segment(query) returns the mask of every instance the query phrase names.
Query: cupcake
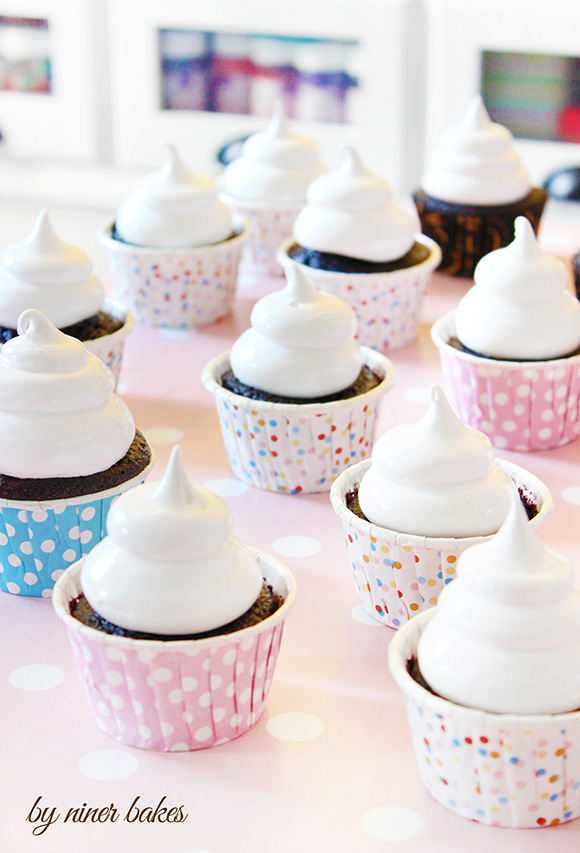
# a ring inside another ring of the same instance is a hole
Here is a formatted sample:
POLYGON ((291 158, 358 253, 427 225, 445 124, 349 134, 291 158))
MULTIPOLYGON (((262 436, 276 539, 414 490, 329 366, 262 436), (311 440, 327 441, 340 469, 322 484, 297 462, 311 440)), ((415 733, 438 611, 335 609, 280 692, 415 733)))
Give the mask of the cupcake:
POLYGON ((102 284, 92 272, 92 263, 84 251, 62 241, 55 233, 47 209, 41 212, 29 237, 21 243, 6 248, 0 257, 0 343, 4 343, 17 335, 17 321, 23 311, 33 307, 45 314, 54 325, 66 334, 81 340, 89 351, 101 358, 118 380, 125 341, 134 324, 132 315, 122 306, 106 299, 102 284))
POLYGON ((422 186, 413 196, 421 222, 422 231, 440 245, 443 257, 438 272, 456 276, 472 276, 476 265, 483 256, 508 244, 512 238, 515 220, 519 216, 527 217, 536 231, 549 194, 542 188, 532 187, 530 179, 513 146, 513 136, 507 128, 490 120, 481 98, 478 94, 472 99, 461 122, 446 131, 422 179, 422 186))
POLYGON ((265 275, 283 275, 282 268, 276 259, 276 248, 290 236, 295 218, 306 202, 307 186, 325 170, 319 161, 317 146, 310 140, 293 133, 278 101, 270 123, 266 129, 250 136, 243 144, 241 154, 226 167, 221 180, 222 196, 234 214, 244 217, 251 223, 251 236, 245 247, 244 266, 253 272, 265 275))
POLYGON ((386 432, 377 440, 370 460, 354 465, 340 476, 331 490, 332 506, 342 521, 356 586, 363 607, 371 616, 392 628, 398 628, 420 612, 434 606, 443 587, 454 579, 457 559, 466 548, 495 534, 506 517, 511 493, 517 489, 532 526, 538 526, 548 518, 552 509, 551 497, 545 485, 526 470, 496 458, 490 440, 482 433, 461 423, 451 408, 441 388, 434 385, 431 390, 431 404, 422 419, 413 424, 398 426, 386 432))
POLYGON ((497 536, 464 552, 458 560, 456 581, 442 592, 438 607, 412 621, 399 632, 389 647, 389 663, 395 680, 404 691, 421 777, 430 794, 443 806, 470 820, 511 828, 553 826, 580 816, 580 590, 574 586, 574 571, 567 560, 539 543, 516 500, 497 536))
POLYGON ((159 172, 143 177, 130 196, 121 203, 114 222, 102 229, 98 236, 106 251, 111 273, 112 286, 121 301, 131 306, 140 321, 155 326, 190 327, 213 322, 231 311, 243 243, 249 231, 244 224, 232 218, 225 204, 219 200, 213 181, 208 175, 189 172, 172 146, 165 145, 165 163, 159 172))
POLYGON ((516 221, 514 240, 509 246, 491 253, 481 260, 475 271, 475 284, 461 300, 456 310, 442 317, 432 328, 432 337, 440 352, 446 383, 452 403, 464 421, 488 434, 496 447, 525 451, 547 449, 568 443, 580 435, 580 303, 567 289, 569 275, 563 262, 540 250, 529 221, 520 216, 516 221))
POLYGON ((233 473, 249 484, 272 491, 292 493, 326 491, 345 466, 366 457, 372 444, 380 399, 393 382, 394 374, 390 361, 384 356, 357 344, 354 339, 356 320, 352 310, 338 297, 316 292, 296 264, 291 264, 286 271, 288 281, 284 289, 267 295, 256 303, 251 315, 252 326, 234 344, 232 349, 208 363, 203 370, 202 381, 215 398, 225 445, 233 473))
POLYGON ((404 345, 416 338, 423 298, 431 273, 440 261, 440 249, 430 238, 415 234, 415 219, 392 200, 389 186, 385 181, 367 170, 352 147, 344 147, 339 168, 313 181, 308 190, 308 202, 294 222, 293 237, 280 246, 278 257, 283 264, 290 259, 299 264, 316 287, 343 299, 352 307, 358 317, 358 341, 383 352, 404 345))
POLYGON ((180 461, 179 448, 174 449, 162 482, 143 485, 125 494, 113 505, 107 522, 108 536, 87 556, 72 566, 57 584, 53 601, 57 614, 65 622, 96 723, 105 733, 127 745, 153 750, 170 751, 196 750, 223 743, 243 734, 256 723, 262 711, 271 684, 285 620, 294 600, 295 586, 291 573, 274 558, 247 547, 232 534, 232 519, 226 504, 209 490, 189 485, 180 461))
POLYGON ((38 311, 30 308, 21 315, 17 324, 18 335, 3 345, 0 355, 0 590, 26 596, 50 596, 55 582, 69 565, 91 550, 104 535, 106 517, 114 498, 144 480, 152 463, 151 450, 138 430, 125 403, 113 393, 114 381, 110 370, 94 355, 87 352, 81 342, 60 332, 38 311))

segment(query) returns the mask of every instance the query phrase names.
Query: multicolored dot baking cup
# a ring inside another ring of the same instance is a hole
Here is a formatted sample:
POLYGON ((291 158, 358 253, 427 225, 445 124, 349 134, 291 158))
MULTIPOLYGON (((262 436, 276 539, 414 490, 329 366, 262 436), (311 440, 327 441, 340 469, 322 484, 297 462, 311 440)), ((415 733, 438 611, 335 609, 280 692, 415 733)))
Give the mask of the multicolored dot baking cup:
POLYGON ((53 599, 55 610, 66 626, 81 678, 85 686, 91 711, 98 727, 114 739, 130 746, 157 751, 188 751, 212 747, 239 737, 255 725, 262 712, 271 686, 285 621, 295 599, 295 581, 288 569, 272 557, 255 552, 267 583, 285 600, 280 608, 264 621, 231 634, 198 640, 170 641, 137 640, 105 633, 84 625, 70 615, 70 602, 81 593, 80 576, 83 560, 70 568, 57 583, 53 599))
MULTIPOLYGON (((321 291, 335 295, 347 302, 357 315, 358 325, 357 339, 362 344, 382 352, 390 351, 408 344, 417 337, 424 296, 432 273, 440 262, 441 252, 438 245, 428 237, 416 234, 416 241, 428 248, 430 253, 426 260, 414 266, 395 271, 374 273, 344 273, 317 269, 300 263, 301 268, 314 287, 321 291)), ((291 262, 287 252, 295 241, 291 238, 281 245, 277 254, 279 262, 285 264, 291 262)))
POLYGON ((132 313, 119 304, 106 299, 102 309, 115 319, 123 322, 123 326, 115 332, 84 342, 85 348, 103 361, 111 371, 115 379, 115 387, 118 383, 126 338, 134 328, 134 319, 132 313))
POLYGON ((279 205, 255 202, 245 204, 224 194, 223 199, 233 213, 249 222, 251 229, 250 236, 244 247, 242 258, 242 272, 266 276, 283 276, 283 268, 276 257, 277 247, 291 236, 295 219, 305 203, 283 207, 279 205))
MULTIPOLYGON (((370 458, 347 469, 333 484, 330 495, 333 508, 343 523, 347 547, 357 591, 364 610, 375 619, 392 628, 398 629, 417 614, 434 606, 443 587, 454 579, 457 557, 469 547, 488 538, 483 536, 459 538, 431 538, 402 533, 375 525, 355 515, 347 506, 347 494, 357 491, 364 474, 371 464, 370 458)), ((553 509, 551 494, 543 482, 525 469, 503 460, 496 460, 529 499, 537 505, 538 513, 530 523, 536 528, 546 521, 553 509)))
POLYGON ((213 322, 231 311, 243 245, 249 234, 249 226, 243 223, 234 222, 236 236, 217 244, 196 248, 172 249, 150 248, 131 245, 112 238, 112 224, 108 225, 98 233, 99 242, 104 246, 109 266, 112 290, 117 300, 131 309, 139 322, 150 325, 180 328, 188 328, 213 322))
POLYGON ((554 715, 514 715, 489 713, 461 706, 432 694, 412 678, 406 665, 416 654, 419 638, 434 610, 414 619, 392 638, 389 649, 389 664, 394 679, 404 692, 413 741, 422 781, 429 792, 442 806, 469 820, 507 828, 533 828, 557 825, 580 816, 580 711, 554 715))
POLYGON ((118 495, 143 482, 149 474, 154 460, 137 476, 113 488, 90 495, 51 501, 29 502, 0 499, 0 590, 17 595, 36 597, 51 597, 56 581, 71 565, 89 552, 106 534, 106 519, 111 504, 118 495))
POLYGON ((374 439, 376 420, 381 399, 394 382, 394 368, 384 355, 364 347, 364 363, 382 378, 380 384, 370 391, 348 399, 325 403, 289 404, 251 400, 225 389, 219 380, 230 367, 229 351, 209 362, 202 371, 202 382, 215 398, 226 451, 232 470, 237 477, 250 485, 271 491, 295 494, 328 491, 332 483, 346 467, 370 455, 374 439))
POLYGON ((580 355, 546 361, 528 362, 505 361, 476 356, 459 350, 448 343, 455 334, 455 312, 450 312, 436 322, 431 329, 432 338, 439 350, 446 388, 450 402, 462 421, 485 433, 497 448, 520 451, 544 450, 563 445, 577 439, 580 434, 580 355))

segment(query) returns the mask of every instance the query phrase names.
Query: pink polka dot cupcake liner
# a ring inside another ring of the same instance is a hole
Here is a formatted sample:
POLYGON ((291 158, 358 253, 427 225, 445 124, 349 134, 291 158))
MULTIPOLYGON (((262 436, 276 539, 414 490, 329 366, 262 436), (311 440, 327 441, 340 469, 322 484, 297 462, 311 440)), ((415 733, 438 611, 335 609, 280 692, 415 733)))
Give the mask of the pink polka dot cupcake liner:
POLYGON ((139 322, 154 326, 188 328, 211 323, 231 312, 243 245, 249 234, 249 226, 235 222, 236 236, 217 244, 191 249, 163 249, 135 246, 113 239, 111 235, 112 224, 99 231, 98 238, 105 249, 109 266, 112 290, 116 299, 130 308, 139 322))
POLYGON ((192 751, 222 744, 242 735, 255 725, 263 711, 273 678, 285 621, 294 601, 295 581, 287 568, 270 556, 256 553, 266 581, 285 601, 275 613, 258 624, 227 635, 198 640, 170 641, 137 640, 104 633, 84 625, 70 615, 70 602, 81 593, 80 576, 82 560, 69 569, 56 586, 53 601, 57 614, 65 623, 81 679, 85 686, 91 712, 100 730, 123 744, 149 750, 166 751, 192 751))
POLYGON ((138 476, 114 488, 90 495, 52 501, 32 502, 0 500, 0 590, 16 595, 36 597, 50 597, 57 580, 72 564, 88 553, 106 534, 106 519, 112 502, 118 495, 143 482, 151 470, 152 463, 138 476))
POLYGON ((283 276, 283 268, 276 256, 278 246, 292 235, 294 222, 303 205, 293 205, 285 207, 258 203, 246 205, 227 196, 222 197, 234 215, 241 217, 249 222, 251 230, 250 236, 245 245, 242 256, 242 271, 252 274, 267 276, 283 276))
MULTIPOLYGON (((412 267, 395 271, 376 273, 344 273, 322 270, 300 264, 301 268, 310 281, 318 290, 340 297, 356 312, 358 323, 357 338, 361 344, 385 353, 404 346, 417 338, 424 296, 432 273, 441 260, 441 250, 434 241, 423 235, 417 235, 416 240, 429 249, 430 253, 425 261, 412 267)), ((288 250, 295 240, 291 239, 279 247, 278 258, 281 263, 289 263, 288 250)))
POLYGON ((100 358, 112 372, 115 379, 115 388, 118 383, 126 339, 134 328, 135 322, 132 314, 120 304, 106 300, 102 309, 111 315, 117 320, 123 321, 123 326, 114 333, 84 342, 85 349, 100 358))
POLYGON ((518 451, 544 450, 564 445, 578 438, 580 434, 580 355, 547 361, 527 362, 513 362, 484 358, 460 351, 448 343, 455 334, 454 311, 437 320, 432 329, 432 338, 439 350, 446 388, 450 402, 462 421, 487 434, 495 447, 518 451))
MULTIPOLYGON (((418 614, 434 606, 443 587, 454 579, 457 557, 469 547, 490 538, 486 536, 458 538, 431 538, 402 533, 375 525, 355 515, 347 506, 347 494, 357 490, 364 475, 372 463, 370 458, 347 469, 333 484, 330 495, 332 506, 342 522, 355 585, 363 608, 370 616, 389 627, 398 629, 418 614)), ((539 513, 529 522, 535 527, 542 525, 549 517, 553 509, 552 497, 544 483, 525 469, 503 460, 496 460, 528 498, 536 504, 539 513)))
POLYGON ((414 680, 407 670, 407 664, 416 654, 419 638, 434 611, 419 615, 394 636, 389 646, 389 664, 394 679, 404 692, 415 752, 422 782, 437 802, 454 813, 473 821, 506 828, 534 828, 557 825, 580 816, 580 711, 554 715, 518 715, 494 714, 464 707, 433 695, 414 680))
POLYGON ((271 491, 295 494, 328 491, 332 483, 346 467, 370 455, 374 439, 377 415, 382 398, 394 381, 394 369, 387 357, 364 347, 364 363, 382 378, 381 384, 370 391, 349 399, 326 403, 290 404, 251 400, 231 392, 220 385, 220 377, 230 368, 229 351, 207 364, 202 373, 202 382, 215 397, 225 447, 233 473, 241 480, 253 486, 271 491))

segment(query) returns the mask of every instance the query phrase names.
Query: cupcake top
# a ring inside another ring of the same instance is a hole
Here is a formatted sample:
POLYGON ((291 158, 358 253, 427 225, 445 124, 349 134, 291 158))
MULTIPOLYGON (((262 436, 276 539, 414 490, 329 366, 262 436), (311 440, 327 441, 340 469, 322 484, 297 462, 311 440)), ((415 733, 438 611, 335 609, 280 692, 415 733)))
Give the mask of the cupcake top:
POLYGON ((0 473, 19 478, 75 477, 104 471, 123 457, 129 448, 135 435, 135 424, 126 404, 113 393, 114 379, 108 368, 95 356, 87 352, 81 342, 58 331, 41 312, 30 308, 19 317, 17 324, 18 336, 4 344, 0 352, 0 473))
POLYGON ((432 537, 469 537, 496 533, 507 513, 510 491, 514 486, 508 475, 495 462, 494 450, 488 438, 476 429, 462 424, 451 408, 441 388, 435 384, 431 389, 431 403, 425 415, 417 423, 395 427, 381 436, 376 443, 372 453, 372 464, 363 477, 359 489, 359 500, 362 511, 373 524, 404 533, 432 537))
POLYGON ((115 221, 116 232, 123 241, 141 246, 161 248, 195 248, 220 242, 233 235, 231 215, 226 205, 219 199, 213 180, 207 175, 189 171, 172 145, 164 144, 165 162, 160 170, 141 179, 132 194, 120 204, 115 221))
POLYGON ((48 212, 45 208, 40 214, 32 232, 24 241, 5 249, 0 257, 0 325, 15 330, 20 314, 27 309, 35 308, 44 313, 56 327, 63 328, 90 317, 99 312, 104 300, 104 290, 99 280, 92 272, 92 263, 83 250, 61 241, 54 231, 48 212))
POLYGON ((300 203, 305 202, 307 186, 325 170, 318 158, 318 149, 314 142, 304 137, 293 134, 283 112, 281 101, 277 102, 270 123, 266 129, 250 136, 242 146, 241 155, 227 166, 222 176, 221 185, 222 191, 236 200, 265 202, 300 203))
POLYGON ((531 181, 513 145, 513 136, 507 128, 491 121, 479 94, 470 101, 463 120, 443 133, 439 147, 435 151, 422 180, 422 188, 428 195, 446 202, 471 205, 496 205, 513 203, 524 198, 531 190, 531 181))
POLYGON ((413 245, 415 228, 413 218, 392 200, 390 188, 386 181, 366 169, 355 150, 349 146, 345 146, 337 169, 316 179, 310 186, 307 193, 307 204, 298 215, 293 228, 294 237, 300 245, 312 250, 331 253, 372 262, 388 262, 403 257, 413 245))
POLYGON ((459 302, 455 316, 456 334, 462 344, 475 352, 496 358, 535 360, 554 358, 571 353, 580 346, 580 302, 567 290, 568 273, 563 262, 540 249, 531 225, 525 217, 517 217, 515 224, 515 240, 507 247, 490 252, 478 263, 474 274, 475 284, 459 302))
POLYGON ((262 587, 262 575, 257 561, 246 546, 232 534, 233 521, 226 504, 212 492, 189 483, 182 466, 179 447, 174 447, 163 481, 139 486, 124 493, 113 503, 107 519, 108 536, 91 551, 82 567, 81 582, 83 591, 89 603, 97 613, 114 624, 126 629, 161 634, 179 634, 200 633, 218 628, 239 617, 254 604, 262 587))
POLYGON ((251 328, 244 332, 233 345, 230 358, 231 368, 238 380, 266 392, 288 397, 317 398, 338 392, 350 386, 359 375, 363 361, 362 351, 354 338, 356 330, 356 317, 351 308, 338 297, 316 291, 296 264, 290 263, 285 268, 287 283, 283 290, 266 295, 256 303, 251 314, 251 328))
POLYGON ((554 714, 580 709, 580 590, 574 586, 574 570, 566 559, 545 547, 538 541, 518 500, 513 496, 507 518, 496 536, 465 551, 458 559, 456 579, 442 591, 435 614, 426 627, 420 639, 417 652, 420 670, 428 685, 440 695, 455 702, 489 712, 513 714, 554 714))

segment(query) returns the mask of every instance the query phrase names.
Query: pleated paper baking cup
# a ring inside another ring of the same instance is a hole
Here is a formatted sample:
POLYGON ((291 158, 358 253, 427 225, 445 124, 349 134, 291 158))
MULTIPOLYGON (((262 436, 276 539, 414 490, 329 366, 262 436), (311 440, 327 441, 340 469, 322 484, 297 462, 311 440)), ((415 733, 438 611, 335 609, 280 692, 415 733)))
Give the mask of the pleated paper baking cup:
MULTIPOLYGON (((347 506, 347 494, 357 493, 361 480, 371 464, 370 458, 347 469, 333 484, 330 495, 333 508, 342 521, 355 584, 363 608, 371 616, 389 627, 398 629, 417 614, 434 606, 443 587, 454 579, 458 556, 469 547, 490 538, 486 536, 455 538, 425 537, 402 533, 375 525, 353 513, 347 506)), ((543 482, 525 469, 503 460, 496 460, 527 499, 534 503, 539 511, 529 523, 537 528, 546 521, 553 509, 551 494, 543 482)))
POLYGON ((557 825, 580 816, 580 711, 553 715, 523 715, 493 714, 461 706, 432 694, 415 681, 408 671, 408 663, 416 654, 419 638, 434 610, 415 618, 392 638, 389 649, 389 664, 394 679, 404 692, 408 717, 421 778, 428 791, 442 806, 469 820, 507 828, 534 828, 557 825))
POLYGON ((289 404, 251 400, 225 389, 219 380, 230 367, 229 351, 207 364, 202 373, 202 382, 215 397, 225 447, 232 470, 237 477, 250 485, 267 490, 293 494, 328 491, 332 483, 346 467, 370 455, 374 439, 378 410, 382 398, 394 381, 394 368, 384 355, 363 347, 363 362, 383 379, 381 383, 370 391, 348 399, 325 403, 289 404))
POLYGON ((36 597, 50 597, 57 580, 72 564, 88 553, 106 534, 106 520, 111 504, 116 497, 129 489, 142 483, 148 475, 154 460, 137 476, 108 490, 93 494, 64 499, 35 502, 0 499, 0 590, 17 595, 36 597))
POLYGON ((245 245, 242 258, 242 265, 244 272, 267 276, 283 276, 283 268, 276 256, 277 248, 292 235, 294 222, 304 203, 286 206, 264 203, 244 203, 224 195, 223 199, 234 214, 248 221, 251 229, 250 237, 245 245))
POLYGON ((155 326, 188 328, 213 322, 231 311, 243 245, 249 234, 249 227, 244 223, 235 222, 236 235, 228 240, 212 245, 188 249, 163 249, 136 246, 111 238, 111 223, 99 232, 98 239, 105 249, 109 266, 112 289, 116 299, 130 308, 139 322, 155 326))
POLYGON ((285 600, 273 615, 253 626, 228 635, 197 640, 169 641, 137 640, 105 633, 84 625, 70 615, 70 602, 81 593, 80 576, 83 561, 77 562, 58 582, 53 599, 57 614, 65 622, 81 678, 85 686, 91 712, 98 727, 109 736, 127 745, 156 751, 188 751, 207 748, 227 742, 247 732, 258 720, 263 710, 272 681, 285 621, 295 598, 295 582, 289 570, 271 556, 255 552, 267 583, 285 600))
POLYGON ((103 311, 107 312, 116 320, 123 321, 123 326, 115 332, 84 342, 85 348, 103 361, 113 374, 116 388, 119 378, 126 339, 134 327, 134 318, 130 311, 120 304, 107 300, 103 306, 103 311))
MULTIPOLYGON (((355 311, 358 322, 357 338, 361 344, 385 352, 404 346, 417 338, 424 296, 433 271, 439 264, 441 257, 440 249, 434 241, 423 235, 416 235, 416 241, 428 248, 430 253, 425 261, 408 268, 389 272, 369 273, 343 273, 317 269, 303 264, 299 265, 309 280, 318 290, 340 297, 355 311)), ((290 263, 288 251, 295 241, 291 238, 279 247, 278 258, 281 263, 290 263)))
POLYGON ((449 312, 433 325, 431 332, 433 340, 439 350, 446 389, 451 404, 462 421, 485 433, 496 447, 519 451, 544 450, 564 445, 578 438, 580 434, 580 355, 546 361, 528 362, 505 361, 476 356, 459 350, 448 343, 455 334, 455 312, 449 312))

